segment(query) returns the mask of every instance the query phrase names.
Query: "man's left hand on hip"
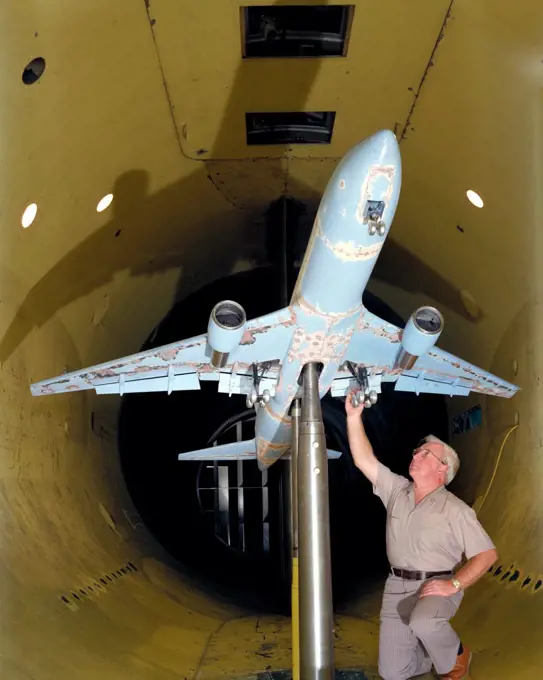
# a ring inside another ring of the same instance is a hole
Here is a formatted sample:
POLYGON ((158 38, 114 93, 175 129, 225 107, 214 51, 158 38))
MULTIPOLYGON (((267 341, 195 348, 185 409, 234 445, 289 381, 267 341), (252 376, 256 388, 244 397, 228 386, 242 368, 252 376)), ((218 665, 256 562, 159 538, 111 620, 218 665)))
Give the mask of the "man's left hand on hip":
POLYGON ((422 588, 420 593, 420 597, 433 596, 438 596, 447 597, 459 592, 457 590, 450 580, 433 580, 425 583, 422 588))

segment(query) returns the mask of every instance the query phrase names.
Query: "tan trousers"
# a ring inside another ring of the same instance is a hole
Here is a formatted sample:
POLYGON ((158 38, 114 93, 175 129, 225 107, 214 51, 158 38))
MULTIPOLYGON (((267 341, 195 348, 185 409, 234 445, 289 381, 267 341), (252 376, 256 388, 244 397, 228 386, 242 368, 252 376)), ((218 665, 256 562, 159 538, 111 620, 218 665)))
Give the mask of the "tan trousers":
POLYGON ((424 581, 409 581, 390 575, 386 582, 382 601, 379 646, 379 672, 383 680, 404 680, 429 672, 434 665, 437 674, 446 674, 452 669, 456 661, 460 640, 449 622, 456 612, 463 598, 462 592, 446 597, 430 596, 419 599, 419 593, 424 581))

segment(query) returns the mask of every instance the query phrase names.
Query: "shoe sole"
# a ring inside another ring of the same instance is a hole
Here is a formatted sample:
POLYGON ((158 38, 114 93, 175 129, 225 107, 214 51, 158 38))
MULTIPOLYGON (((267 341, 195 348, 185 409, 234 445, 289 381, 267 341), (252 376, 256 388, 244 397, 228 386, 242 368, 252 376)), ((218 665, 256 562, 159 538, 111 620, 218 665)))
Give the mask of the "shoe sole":
MULTIPOLYGON (((470 651, 470 653, 467 666, 466 673, 457 680, 464 680, 469 677, 470 667, 472 661, 472 657, 473 655, 470 651)), ((443 676, 436 676, 439 677, 445 677, 443 676)))

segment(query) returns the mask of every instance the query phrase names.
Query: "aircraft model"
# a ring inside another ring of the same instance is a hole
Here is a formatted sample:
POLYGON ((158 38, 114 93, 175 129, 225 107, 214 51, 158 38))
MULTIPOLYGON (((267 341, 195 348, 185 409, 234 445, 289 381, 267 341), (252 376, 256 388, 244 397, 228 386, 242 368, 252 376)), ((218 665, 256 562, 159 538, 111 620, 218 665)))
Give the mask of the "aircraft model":
MULTIPOLYGON (((250 321, 241 305, 228 299, 217 303, 210 312, 207 333, 33 384, 31 390, 34 396, 89 389, 106 394, 200 389, 200 381, 217 381, 219 392, 247 395, 247 404, 256 408, 255 439, 179 454, 179 460, 256 458, 262 470, 289 453, 291 442, 290 405, 299 396, 301 368, 310 361, 320 364, 319 395, 345 396, 354 386, 368 408, 377 401, 383 382, 394 382, 396 391, 466 396, 472 391, 510 398, 519 388, 436 347, 445 320, 434 307, 424 306, 414 312, 403 329, 380 319, 362 306, 362 295, 391 226, 400 194, 402 168, 398 143, 393 132, 382 130, 353 147, 338 164, 323 195, 289 306, 250 321)), ((342 455, 329 450, 329 457, 342 455)))

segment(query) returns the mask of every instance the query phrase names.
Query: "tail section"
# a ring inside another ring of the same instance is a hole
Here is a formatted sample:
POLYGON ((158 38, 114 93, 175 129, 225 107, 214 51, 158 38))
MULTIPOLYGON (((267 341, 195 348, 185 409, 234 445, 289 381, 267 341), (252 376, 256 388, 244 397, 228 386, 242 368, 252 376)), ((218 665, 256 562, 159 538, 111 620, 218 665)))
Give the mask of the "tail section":
MULTIPOLYGON (((224 444, 178 454, 178 460, 183 461, 211 461, 218 460, 222 461, 235 460, 243 460, 256 459, 256 444, 255 439, 224 444)), ((336 459, 342 456, 341 452, 330 449, 327 449, 328 458, 336 459)), ((290 452, 282 457, 290 460, 290 452)))
POLYGON ((222 460, 220 461, 256 459, 256 443, 254 438, 250 440, 242 441, 209 447, 184 453, 178 454, 178 460, 188 461, 205 461, 222 460))

